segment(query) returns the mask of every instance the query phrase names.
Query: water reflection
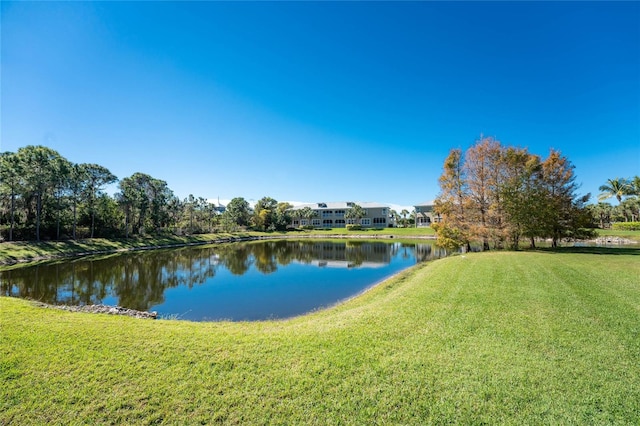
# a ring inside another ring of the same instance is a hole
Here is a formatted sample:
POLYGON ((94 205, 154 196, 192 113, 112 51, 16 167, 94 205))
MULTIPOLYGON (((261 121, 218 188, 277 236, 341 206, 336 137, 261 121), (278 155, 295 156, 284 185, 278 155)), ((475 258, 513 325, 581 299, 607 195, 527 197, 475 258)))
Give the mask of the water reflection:
POLYGON ((420 261, 445 256, 445 252, 430 244, 411 244, 355 241, 335 242, 313 240, 309 241, 275 241, 232 244, 213 247, 201 247, 139 252, 99 258, 90 258, 43 264, 0 272, 0 291, 2 295, 33 299, 52 304, 82 305, 104 303, 140 310, 152 310, 193 320, 225 318, 230 319, 257 319, 295 315, 333 303, 355 294, 383 278, 420 261), (322 272, 330 269, 343 272, 322 272))

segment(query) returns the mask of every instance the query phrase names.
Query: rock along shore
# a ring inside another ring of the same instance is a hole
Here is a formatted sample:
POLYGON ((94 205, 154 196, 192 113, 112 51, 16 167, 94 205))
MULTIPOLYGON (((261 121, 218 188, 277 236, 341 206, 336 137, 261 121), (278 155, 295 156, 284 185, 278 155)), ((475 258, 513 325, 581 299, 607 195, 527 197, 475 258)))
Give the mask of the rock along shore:
POLYGON ((52 305, 39 302, 36 304, 40 307, 58 309, 72 312, 95 313, 114 315, 120 315, 144 319, 157 319, 157 312, 148 312, 125 308, 118 306, 112 306, 99 304, 97 305, 72 306, 68 305, 52 305))

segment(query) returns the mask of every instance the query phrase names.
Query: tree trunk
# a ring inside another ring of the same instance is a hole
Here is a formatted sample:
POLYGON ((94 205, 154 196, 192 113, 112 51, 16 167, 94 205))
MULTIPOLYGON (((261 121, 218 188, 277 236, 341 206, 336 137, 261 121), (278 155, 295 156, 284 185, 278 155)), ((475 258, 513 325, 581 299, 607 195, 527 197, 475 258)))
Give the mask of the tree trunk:
POLYGON ((9 234, 9 241, 13 241, 13 232, 15 221, 15 193, 12 187, 11 200, 11 222, 9 234))
POLYGON ((91 238, 94 238, 95 220, 95 210, 92 210, 92 214, 91 231, 91 238))
POLYGON ((72 237, 74 241, 76 238, 77 217, 77 208, 76 203, 74 200, 73 207, 73 224, 72 237))
POLYGON ((39 193, 37 194, 36 203, 36 241, 40 242, 40 226, 41 206, 41 194, 39 193))
POLYGON ((125 209, 125 237, 128 238, 129 238, 129 218, 130 214, 128 206, 125 209))
POLYGON ((56 222, 56 240, 60 240, 60 210, 61 212, 60 203, 60 198, 58 197, 57 203, 56 222))

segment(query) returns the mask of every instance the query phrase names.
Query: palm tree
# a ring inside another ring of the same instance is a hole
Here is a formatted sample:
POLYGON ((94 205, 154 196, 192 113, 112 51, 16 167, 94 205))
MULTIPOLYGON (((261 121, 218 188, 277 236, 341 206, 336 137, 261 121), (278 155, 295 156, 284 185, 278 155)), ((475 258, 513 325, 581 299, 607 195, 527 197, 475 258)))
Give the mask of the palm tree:
POLYGON ((633 176, 635 177, 631 179, 629 183, 630 187, 630 194, 628 195, 634 195, 640 197, 640 176, 633 176))
POLYGON ((608 179, 606 184, 599 187, 599 190, 603 192, 598 196, 598 201, 603 201, 607 199, 615 196, 619 203, 623 202, 622 201, 622 197, 631 194, 632 190, 631 185, 629 181, 623 178, 617 178, 613 179, 608 179))
POLYGON ((359 226, 361 223, 361 219, 366 216, 366 212, 365 211, 362 207, 357 204, 354 204, 346 211, 345 216, 346 219, 356 219, 359 226))
POLYGON ((308 220, 308 226, 312 226, 312 219, 317 216, 317 212, 309 207, 307 206, 298 211, 299 218, 300 217, 308 220))
POLYGON ((406 217, 409 213, 410 212, 406 209, 404 209, 399 213, 402 215, 403 219, 403 227, 407 228, 407 222, 406 217))
POLYGON ((394 223, 398 224, 397 223, 399 216, 398 212, 397 211, 392 209, 389 213, 391 218, 393 219, 394 223))

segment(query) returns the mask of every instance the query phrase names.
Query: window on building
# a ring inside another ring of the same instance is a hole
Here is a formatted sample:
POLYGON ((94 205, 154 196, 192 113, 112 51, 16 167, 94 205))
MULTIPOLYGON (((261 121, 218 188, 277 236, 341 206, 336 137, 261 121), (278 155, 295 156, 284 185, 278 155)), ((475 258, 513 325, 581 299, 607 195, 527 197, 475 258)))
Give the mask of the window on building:
POLYGON ((345 227, 345 220, 343 219, 336 219, 334 223, 336 227, 345 227))
POLYGON ((319 219, 313 219, 312 224, 314 226, 319 226, 321 223, 319 219))
POLYGON ((386 218, 374 218, 373 221, 374 224, 386 224, 386 218))
POLYGON ((347 219, 346 222, 348 224, 356 224, 356 220, 354 219, 347 219))
POLYGON ((363 218, 361 221, 361 224, 364 225, 371 225, 371 219, 367 218, 363 218))
POLYGON ((323 227, 327 228, 328 226, 329 228, 333 226, 333 221, 329 219, 325 219, 324 221, 323 219, 323 227))
POLYGON ((302 219, 300 222, 300 223, 302 226, 306 226, 307 225, 307 221, 306 219, 302 219))

